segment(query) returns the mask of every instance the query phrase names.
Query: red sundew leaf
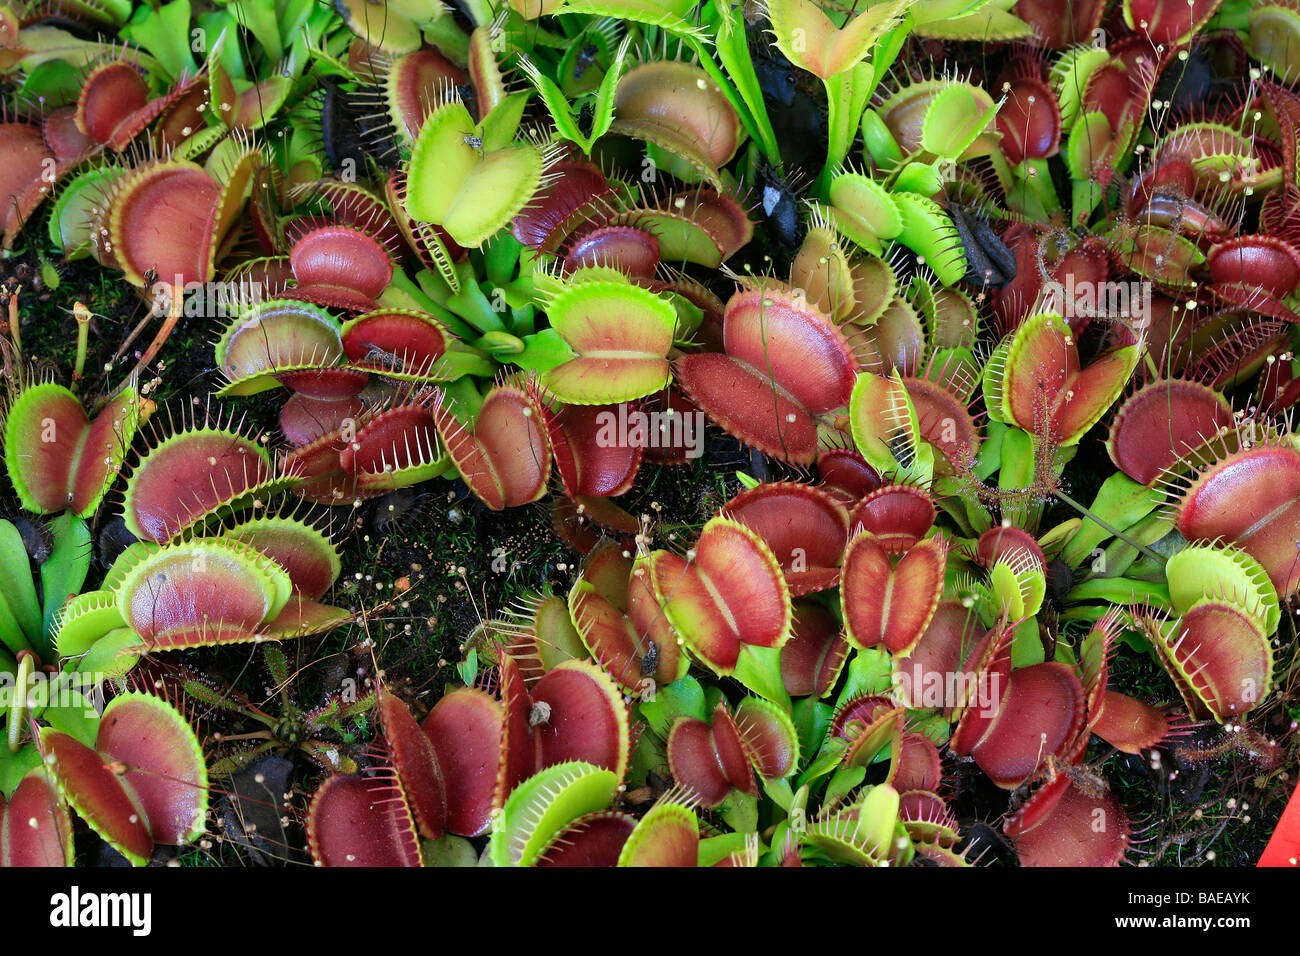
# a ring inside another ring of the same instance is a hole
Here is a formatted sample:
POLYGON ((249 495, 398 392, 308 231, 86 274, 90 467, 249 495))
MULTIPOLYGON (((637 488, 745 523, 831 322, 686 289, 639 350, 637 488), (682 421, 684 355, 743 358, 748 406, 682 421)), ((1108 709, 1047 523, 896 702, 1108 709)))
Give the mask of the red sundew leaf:
POLYGON ((0 795, 0 867, 41 867, 72 866, 74 862, 73 831, 67 809, 57 791, 39 770, 25 775, 7 802, 0 795))
POLYGON ((1106 6, 1105 0, 1017 0, 1013 11, 1018 18, 1030 24, 1039 43, 1048 49, 1060 49, 1079 43, 1089 42, 1106 6))
POLYGON ((713 711, 712 728, 712 741, 719 765, 733 788, 752 795, 757 795, 758 791, 749 756, 736 724, 724 702, 719 702, 713 711))
POLYGON ((209 224, 220 211, 221 187, 199 166, 186 162, 168 162, 147 166, 121 186, 112 207, 108 226, 113 255, 128 281, 139 287, 145 287, 145 274, 151 270, 172 287, 183 287, 190 282, 208 282, 212 276, 213 237, 209 224))
POLYGON ((1228 286, 1239 284, 1247 288, 1261 290, 1274 297, 1280 298, 1292 295, 1300 286, 1300 252, 1283 240, 1274 236, 1248 235, 1234 237, 1213 247, 1207 254, 1206 263, 1212 282, 1216 285, 1228 286))
POLYGON ((295 242, 289 254, 290 263, 299 286, 288 295, 319 304, 363 312, 376 308, 375 301, 392 280, 393 264, 388 254, 377 240, 358 229, 341 226, 324 226, 308 232, 295 242))
POLYGON ((47 760, 52 759, 52 769, 64 797, 93 830, 136 865, 144 865, 152 855, 154 844, 141 808, 136 804, 102 755, 68 735, 49 728, 41 728, 40 747, 47 760))
POLYGON ((974 611, 953 600, 939 601, 928 626, 909 657, 895 662, 895 685, 901 701, 911 708, 943 707, 946 715, 951 703, 943 700, 932 702, 926 699, 926 687, 937 682, 942 687, 946 675, 960 673, 964 661, 984 631, 974 611))
POLYGON ((1112 461, 1129 477, 1140 483, 1150 485, 1181 458, 1235 424, 1231 406, 1221 394, 1206 386, 1195 382, 1176 380, 1162 380, 1149 383, 1123 402, 1114 417, 1107 443, 1107 449, 1112 461))
POLYGON ((1177 44, 1183 42, 1211 17, 1223 0, 1124 0, 1123 7, 1124 20, 1127 25, 1146 34, 1153 44, 1177 44))
POLYGON ((174 434, 141 458, 131 475, 126 496, 124 515, 128 529, 142 540, 165 542, 202 519, 273 479, 274 469, 265 451, 256 443, 237 434, 215 429, 203 429, 174 434))
POLYGON ((724 321, 724 344, 728 355, 745 363, 780 386, 804 409, 815 416, 848 404, 855 381, 855 365, 848 344, 834 323, 805 301, 783 291, 759 288, 739 292, 727 302, 724 321))
POLYGON ((0 195, 4 195, 6 209, 0 221, 3 225, 3 248, 8 250, 35 208, 48 193, 49 185, 46 175, 57 159, 46 143, 39 128, 26 123, 0 123, 0 195))
POLYGON ((1014 841, 1021 866, 1077 866, 1082 867, 1115 866, 1122 860, 1129 844, 1129 822, 1121 806, 1110 792, 1088 794, 1064 777, 1066 781, 1064 792, 1057 796, 1050 810, 1033 828, 1019 834, 1014 841))
POLYGON ((724 517, 715 517, 708 522, 695 545, 693 562, 667 551, 653 552, 649 563, 651 588, 660 601, 669 624, 690 647, 694 655, 720 674, 732 673, 744 645, 778 648, 788 639, 791 616, 790 598, 778 562, 760 538, 745 526, 724 517))
POLYGON ((850 506, 882 486, 882 478, 856 450, 845 448, 834 448, 821 451, 817 459, 818 474, 826 490, 844 505, 850 506))
POLYGON ((531 695, 534 707, 541 704, 549 706, 549 715, 532 727, 537 749, 537 770, 570 760, 581 760, 612 771, 620 780, 626 772, 630 746, 627 709, 617 687, 598 667, 590 662, 572 660, 563 662, 543 676, 534 687, 531 695))
POLYGON ((835 617, 820 604, 806 601, 794 604, 791 636, 782 650, 780 664, 784 687, 791 696, 809 696, 824 697, 834 684, 848 655, 850 648, 835 617))
POLYGON ((343 328, 341 342, 349 360, 355 365, 389 376, 399 372, 401 377, 434 378, 438 372, 438 363, 447 350, 448 334, 432 316, 416 312, 388 310, 364 314, 348 322, 343 328))
POLYGON ((1093 732, 1119 750, 1131 754, 1139 754, 1142 750, 1157 746, 1167 735, 1169 730, 1168 720, 1162 712, 1129 696, 1114 691, 1106 690, 1102 700, 1102 707, 1091 728, 1093 732))
POLYGON ((896 566, 892 565, 888 551, 868 532, 862 532, 853 538, 845 552, 842 570, 841 600, 847 638, 855 647, 866 648, 882 644, 894 655, 905 657, 912 651, 928 626, 938 604, 943 588, 947 548, 941 537, 921 540, 906 552, 896 566))
POLYGON ((1296 541, 1300 539, 1300 453, 1291 448, 1265 445, 1236 452, 1211 466, 1192 483, 1178 502, 1177 530, 1191 542, 1221 540, 1244 549, 1265 567, 1280 597, 1287 598, 1300 586, 1300 563, 1296 559, 1296 541))
POLYGON ((169 703, 147 694, 131 693, 116 697, 103 712, 95 745, 103 757, 129 767, 120 777, 121 782, 142 812, 153 842, 171 845, 183 845, 197 838, 204 831, 208 800, 208 777, 202 750, 192 728, 169 703))
POLYGON ((386 690, 379 701, 381 722, 400 785, 422 836, 435 840, 443 835, 446 822, 446 808, 442 775, 432 743, 411 714, 406 705, 386 690))
POLYGON ((791 596, 795 597, 837 586, 839 577, 839 564, 848 540, 849 520, 844 508, 829 495, 810 485, 783 482, 764 484, 740 493, 723 507, 719 513, 742 523, 758 533, 781 564, 791 596))
POLYGON ((501 746, 504 717, 503 706, 483 691, 471 688, 456 688, 445 693, 422 723, 422 729, 431 740, 446 788, 446 831, 471 838, 483 834, 489 826, 502 751, 501 746))
POLYGON ((669 733, 666 751, 670 770, 675 781, 698 797, 702 806, 718 807, 731 791, 732 785, 720 763, 709 723, 684 715, 675 721, 669 733))
POLYGON ((1158 643, 1157 647, 1167 667, 1177 671, 1175 682, 1190 708, 1199 714, 1207 710, 1220 722, 1252 710, 1266 697, 1272 680, 1273 656, 1269 640, 1252 618, 1230 604, 1206 600, 1197 603, 1181 618, 1171 643, 1158 643))
POLYGON ((600 406, 566 405, 554 412, 546 411, 545 418, 556 469, 569 496, 619 496, 631 489, 650 437, 643 442, 633 440, 633 435, 620 436, 616 427, 619 420, 654 421, 640 418, 645 413, 635 406, 626 403, 622 405, 600 406))
POLYGON ((1079 679, 1068 666, 1057 662, 1047 662, 1011 671, 1001 708, 988 733, 971 751, 972 756, 994 783, 1005 789, 1013 789, 1031 776, 1049 756, 1059 755, 1061 749, 1075 738, 1084 719, 1084 693, 1079 679))
POLYGON ((598 219, 597 211, 602 201, 612 199, 614 194, 601 170, 591 163, 575 160, 564 160, 553 166, 547 184, 537 190, 529 204, 513 221, 513 233, 516 239, 530 249, 551 253, 556 252, 565 241, 589 219, 598 219))
POLYGON ((792 724, 781 719, 781 713, 770 703, 755 697, 746 697, 736 707, 734 723, 748 758, 759 775, 768 779, 784 778, 795 769, 799 758, 798 738, 792 734, 792 724))
POLYGON ((137 69, 125 62, 118 61, 103 64, 93 69, 83 82, 77 104, 76 121, 79 130, 99 144, 109 143, 120 126, 127 122, 133 113, 144 108, 149 101, 148 85, 137 69))
POLYGON ((1008 161, 1016 166, 1026 159, 1042 159, 1056 154, 1059 150, 1062 127, 1060 111, 1051 88, 1040 77, 1022 76, 1013 80, 1003 89, 1005 101, 996 118, 997 127, 1002 134, 1001 148, 1008 161))
POLYGON ((561 830, 539 856, 535 865, 539 867, 616 867, 623 848, 636 825, 636 819, 628 814, 615 811, 600 811, 580 817, 561 830))
POLYGON ((368 778, 354 775, 335 775, 320 786, 313 797, 307 819, 308 846, 317 865, 370 867, 419 866, 421 862, 418 840, 400 789, 392 779, 381 777, 368 778))
POLYGON ((937 513, 933 501, 928 493, 914 485, 888 484, 870 493, 859 502, 849 516, 850 527, 856 533, 861 530, 869 531, 881 546, 890 554, 900 554, 908 550, 928 533, 934 522, 937 513))
POLYGON ((355 396, 334 400, 317 399, 301 394, 295 394, 289 398, 281 409, 279 417, 280 430, 289 443, 298 447, 306 446, 341 429, 348 420, 358 421, 366 410, 365 402, 355 396))
POLYGON ((648 232, 631 226, 609 225, 595 228, 585 232, 568 248, 565 260, 565 269, 571 272, 584 267, 604 266, 614 268, 631 278, 652 279, 659 261, 660 253, 658 240, 648 232))
POLYGON ((767 455, 799 464, 810 464, 817 455, 817 426, 811 415, 768 378, 746 364, 716 353, 684 354, 673 365, 678 382, 692 403, 703 410, 724 430, 767 455))
POLYGON ((942 768, 938 749, 925 735, 916 733, 904 733, 900 739, 900 747, 897 758, 891 767, 888 781, 897 791, 935 791, 942 780, 942 768))
POLYGON ((472 432, 463 425, 440 399, 435 401, 432 412, 447 451, 468 486, 493 510, 530 503, 544 496, 551 469, 551 450, 545 430, 545 421, 539 403, 524 390, 509 386, 493 388, 482 404, 472 432))

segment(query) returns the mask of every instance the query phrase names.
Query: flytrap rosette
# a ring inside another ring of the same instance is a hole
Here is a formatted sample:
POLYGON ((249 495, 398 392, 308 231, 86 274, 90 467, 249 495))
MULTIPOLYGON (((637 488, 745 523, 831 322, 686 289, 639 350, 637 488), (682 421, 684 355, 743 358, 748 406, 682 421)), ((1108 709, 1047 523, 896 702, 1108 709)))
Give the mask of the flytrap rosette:
POLYGON ((443 396, 436 397, 432 405, 431 414, 451 462, 474 493, 494 511, 536 501, 545 494, 551 470, 552 458, 542 407, 528 389, 504 385, 493 388, 484 399, 471 428, 464 423, 443 396))
POLYGON ((139 425, 153 403, 141 399, 134 386, 126 387, 91 419, 80 401, 70 390, 54 383, 41 383, 21 391, 5 413, 4 455, 11 482, 24 508, 43 515, 66 510, 79 517, 92 516, 118 474, 139 425))
POLYGON ((93 748, 70 735, 49 727, 41 729, 39 745, 65 799, 94 831, 135 866, 147 865, 156 844, 183 845, 196 840, 204 831, 208 802, 208 777, 203 754, 193 730, 178 711, 167 702, 146 694, 128 693, 116 697, 103 711, 93 748))
POLYGON ((759 795, 755 772, 766 780, 784 777, 796 770, 799 759, 798 737, 791 719, 774 704, 761 698, 749 697, 741 701, 734 713, 722 701, 716 706, 709 722, 682 715, 673 724, 667 739, 667 758, 674 779, 699 800, 702 806, 713 808, 722 805, 733 789, 754 796, 759 795))
POLYGON ((773 280, 763 280, 763 286, 737 292, 726 305, 723 334, 725 354, 707 352, 683 355, 673 364, 678 382, 688 397, 726 431, 769 456, 800 464, 810 464, 817 455, 817 417, 846 404, 853 390, 853 361, 849 347, 834 323, 808 302, 779 288, 773 280))
POLYGON ((693 549, 684 557, 668 551, 656 551, 649 556, 649 585, 667 620, 694 657, 720 675, 732 675, 761 696, 782 703, 786 697, 779 670, 779 650, 789 638, 792 614, 789 591, 779 561, 757 533, 729 518, 715 517, 706 524, 693 549))

